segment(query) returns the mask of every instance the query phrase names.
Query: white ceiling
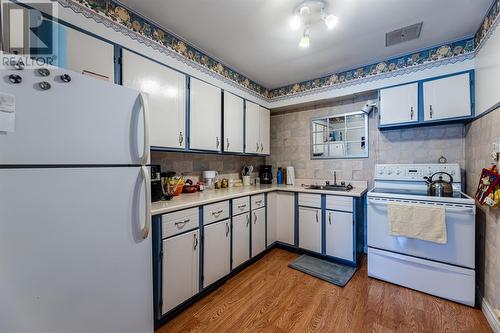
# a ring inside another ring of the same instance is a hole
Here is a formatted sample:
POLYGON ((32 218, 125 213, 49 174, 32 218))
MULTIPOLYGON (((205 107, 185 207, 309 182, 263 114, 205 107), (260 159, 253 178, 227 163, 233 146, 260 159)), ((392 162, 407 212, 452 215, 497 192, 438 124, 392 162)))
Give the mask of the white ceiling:
POLYGON ((289 21, 293 10, 301 0, 121 0, 122 3, 144 15, 227 65, 268 88, 275 88, 288 84, 319 77, 329 73, 352 68, 435 45, 473 35, 490 5, 490 0, 328 0, 330 11, 339 17, 339 24, 329 32, 322 23, 311 27, 311 47, 302 50, 298 45, 301 31, 291 31, 289 21), (385 48, 385 33, 421 21, 423 25, 420 39, 385 48))

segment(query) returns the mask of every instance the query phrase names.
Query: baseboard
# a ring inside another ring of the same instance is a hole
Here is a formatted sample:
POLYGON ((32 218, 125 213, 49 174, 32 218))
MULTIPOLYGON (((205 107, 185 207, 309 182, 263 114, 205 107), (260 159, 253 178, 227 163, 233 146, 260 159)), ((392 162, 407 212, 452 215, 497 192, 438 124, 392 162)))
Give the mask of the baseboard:
POLYGON ((500 333, 500 322, 493 309, 489 303, 488 303, 484 297, 482 298, 481 307, 482 311, 484 314, 494 333, 500 333))

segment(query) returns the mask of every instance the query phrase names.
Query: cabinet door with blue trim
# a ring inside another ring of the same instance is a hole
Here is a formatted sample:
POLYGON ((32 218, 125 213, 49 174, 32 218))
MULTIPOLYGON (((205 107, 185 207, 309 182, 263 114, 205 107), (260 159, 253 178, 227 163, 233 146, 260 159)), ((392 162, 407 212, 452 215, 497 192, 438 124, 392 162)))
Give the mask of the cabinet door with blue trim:
POLYGON ((404 123, 418 122, 418 83, 413 83, 380 90, 380 104, 379 108, 380 116, 380 121, 379 125, 383 126, 386 125, 394 125, 404 123))
POLYGON ((470 76, 469 72, 464 74, 456 75, 424 82, 423 87, 424 121, 429 121, 444 120, 471 116, 471 99, 470 76))
POLYGON ((123 85, 140 91, 147 94, 149 103, 150 123, 150 144, 154 147, 183 149, 186 145, 185 132, 186 104, 185 98, 186 86, 186 76, 160 64, 127 50, 123 50, 122 58, 122 77, 123 85))
POLYGON ((326 222, 326 253, 327 255, 350 261, 354 261, 354 250, 353 227, 353 214, 351 213, 335 211, 327 211, 326 222))

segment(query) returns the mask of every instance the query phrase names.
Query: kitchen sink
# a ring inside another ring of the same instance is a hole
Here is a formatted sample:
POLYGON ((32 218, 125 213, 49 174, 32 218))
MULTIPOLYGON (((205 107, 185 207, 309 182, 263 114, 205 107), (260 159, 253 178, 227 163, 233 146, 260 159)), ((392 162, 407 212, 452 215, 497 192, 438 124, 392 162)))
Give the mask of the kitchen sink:
POLYGON ((323 185, 315 185, 317 184, 311 185, 304 185, 304 184, 301 186, 307 189, 318 190, 337 191, 349 191, 353 188, 351 184, 345 185, 333 185, 329 184, 323 185))

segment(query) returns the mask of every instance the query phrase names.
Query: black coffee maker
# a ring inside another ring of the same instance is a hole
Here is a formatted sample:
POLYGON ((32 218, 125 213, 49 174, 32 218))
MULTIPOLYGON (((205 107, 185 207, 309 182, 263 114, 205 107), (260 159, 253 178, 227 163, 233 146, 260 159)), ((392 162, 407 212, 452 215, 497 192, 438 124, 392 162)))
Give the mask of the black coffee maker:
POLYGON ((154 202, 159 201, 161 200, 163 196, 163 192, 161 180, 161 169, 160 165, 151 165, 151 201, 154 202))
POLYGON ((261 165, 259 169, 259 173, 260 183, 263 184, 272 184, 273 174, 271 165, 261 165))

